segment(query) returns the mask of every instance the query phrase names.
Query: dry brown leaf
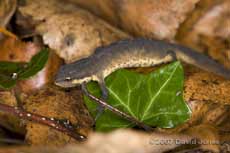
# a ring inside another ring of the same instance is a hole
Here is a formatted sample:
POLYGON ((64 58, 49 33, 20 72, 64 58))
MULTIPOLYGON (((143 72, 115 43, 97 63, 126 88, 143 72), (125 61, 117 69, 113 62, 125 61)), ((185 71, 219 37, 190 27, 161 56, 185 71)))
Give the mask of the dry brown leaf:
MULTIPOLYGON (((24 105, 26 110, 33 113, 42 115, 48 117, 58 119, 65 119, 69 120, 72 124, 80 126, 76 131, 77 132, 87 136, 87 135, 91 129, 92 124, 92 120, 87 110, 84 105, 83 99, 80 91, 74 91, 70 93, 62 91, 55 87, 50 86, 40 90, 32 95, 28 97, 24 100, 24 105)), ((77 142, 72 138, 63 133, 57 131, 46 126, 30 122, 26 126, 27 131, 26 138, 27 142, 33 145, 63 145, 68 143, 72 143, 77 142)))
POLYGON ((181 27, 177 35, 177 39, 182 43, 188 46, 196 49, 200 51, 200 52, 204 52, 208 54, 212 57, 225 65, 230 68, 230 30, 229 21, 230 23, 230 8, 229 10, 230 4, 230 0, 203 0, 198 3, 196 10, 192 12, 190 16, 181 27))
POLYGON ((17 4, 17 0, 1 0, 0 3, 0 27, 4 27, 8 24, 16 9, 17 4))
POLYGON ((84 153, 88 153, 92 152, 97 153, 133 153, 156 153, 174 152, 178 153, 186 150, 191 152, 195 147, 201 150, 208 150, 216 152, 221 148, 217 145, 220 141, 219 137, 218 132, 215 127, 208 125, 203 125, 192 127, 186 131, 182 133, 168 134, 160 132, 147 133, 130 130, 118 130, 108 133, 91 133, 90 137, 85 143, 78 145, 69 145, 61 148, 59 147, 49 147, 45 146, 41 147, 19 148, 3 149, 1 153, 4 151, 10 153, 21 153, 19 152, 28 153, 40 153, 38 152, 46 153, 50 153, 54 152, 61 153, 63 152, 68 153, 74 153, 79 152, 84 153))
MULTIPOLYGON (((29 59, 28 55, 34 54, 33 50, 29 49, 31 54, 28 54, 29 51, 25 48, 34 45, 31 43, 27 45, 26 44, 26 43, 19 41, 21 40, 16 39, 9 37, 11 38, 5 37, 0 43, 1 48, 0 49, 1 54, 0 55, 0 61, 24 61, 29 60, 29 59), (26 52, 27 54, 23 54, 26 52)), ((13 131, 17 133, 25 133, 25 128, 21 123, 20 119, 14 116, 8 114, 4 112, 0 114, 1 122, 0 124, 7 129, 11 131, 13 131)), ((1 91, 0 94, 0 99, 6 104, 12 106, 17 106, 17 102, 14 95, 11 91, 1 91)), ((36 47, 31 47, 34 48, 36 47)))
POLYGON ((230 96, 229 91, 230 85, 230 81, 223 78, 212 73, 206 72, 194 67, 190 66, 189 67, 185 67, 186 76, 184 93, 186 102, 187 101, 199 101, 215 103, 222 105, 230 105, 230 96))
POLYGON ((230 1, 226 0, 212 8, 199 20, 198 21, 194 26, 194 31, 196 31, 198 33, 209 36, 214 37, 218 36, 221 37, 228 39, 230 38, 230 1))
POLYGON ((147 38, 169 39, 173 39, 179 26, 185 19, 187 14, 193 10, 195 5, 199 0, 185 0, 187 1, 179 0, 145 0, 140 1, 136 0, 111 0, 110 2, 107 0, 100 0, 99 2, 96 0, 91 0, 87 1, 81 0, 69 0, 76 3, 83 7, 88 9, 98 15, 110 21, 112 20, 112 23, 121 27, 125 30, 128 31, 136 36, 149 37, 147 38))
POLYGON ((189 134, 193 137, 198 138, 200 140, 201 148, 204 150, 211 150, 215 152, 220 152, 220 140, 219 136, 218 131, 215 127, 208 124, 202 124, 197 126, 189 128, 189 129, 184 133, 189 134))
POLYGON ((40 1, 27 1, 26 5, 19 8, 19 9, 23 16, 32 17, 36 21, 40 21, 40 24, 37 25, 36 29, 42 36, 45 44, 48 44, 50 48, 55 49, 57 53, 60 57, 64 58, 67 63, 86 57, 93 53, 95 49, 100 46, 106 45, 114 41, 124 38, 128 38, 129 36, 123 32, 115 28, 88 12, 76 6, 71 3, 69 4, 66 2, 56 0, 50 1, 42 0, 40 1), (36 12, 40 12, 39 14, 36 12))
MULTIPOLYGON (((0 49, 1 54, 0 55, 0 61, 22 62, 28 62, 31 58, 34 55, 42 48, 34 43, 27 42, 23 42, 18 39, 11 38, 5 37, 0 43, 1 48, 0 49)), ((50 56, 50 57, 47 64, 43 70, 41 71, 36 75, 29 79, 17 82, 16 89, 20 89, 20 92, 24 94, 31 94, 31 91, 34 91, 39 89, 46 84, 47 84, 53 81, 55 75, 61 63, 61 61, 59 57, 52 52, 51 51, 50 56)), ((24 134, 25 132, 25 128, 23 125, 21 120, 17 117, 8 114, 4 112, 0 114, 1 121, 0 125, 11 131, 13 131, 17 133, 24 134)), ((12 106, 18 106, 14 93, 10 91, 0 91, 0 99, 6 104, 12 106)))
POLYGON ((163 39, 173 39, 179 26, 185 19, 188 12, 192 11, 195 5, 199 0, 189 0, 185 1, 171 0, 152 1, 152 0, 137 1, 131 0, 122 0, 119 6, 119 10, 121 23, 123 28, 133 33, 137 36, 141 36, 145 37, 163 39))
MULTIPOLYGON (((10 115, 5 112, 1 112, 0 110, 0 126, 3 127, 8 130, 13 132, 21 134, 25 134, 25 127, 22 123, 21 125, 21 120, 17 117, 13 115, 10 115)), ((17 102, 14 95, 11 91, 1 91, 0 89, 0 97, 1 103, 3 103, 10 106, 17 106, 17 102)))
POLYGON ((117 14, 119 13, 117 9, 116 8, 118 2, 119 4, 119 0, 66 0, 72 2, 87 10, 91 11, 92 13, 97 15, 98 16, 103 18, 107 21, 108 21, 113 25, 118 25, 119 23, 119 16, 117 14))
MULTIPOLYGON (((64 147, 60 148, 54 147, 44 147, 38 148, 40 147, 20 148, 2 150, 9 153, 17 153, 21 152, 26 153, 40 153, 38 152, 47 153, 55 152, 60 153, 74 153, 79 152, 84 153, 88 153, 92 152, 97 153, 131 153, 129 152, 136 153, 163 153, 163 152, 174 148, 181 145, 174 142, 190 142, 194 138, 189 135, 183 134, 172 134, 154 133, 150 134, 129 130, 118 130, 113 132, 105 134, 101 133, 92 133, 89 138, 89 139, 86 143, 78 145, 71 145, 64 147), (159 143, 160 142, 163 144, 159 145, 159 143), (170 141, 172 143, 166 143, 170 141)), ((4 153, 1 150, 0 153, 4 153)))

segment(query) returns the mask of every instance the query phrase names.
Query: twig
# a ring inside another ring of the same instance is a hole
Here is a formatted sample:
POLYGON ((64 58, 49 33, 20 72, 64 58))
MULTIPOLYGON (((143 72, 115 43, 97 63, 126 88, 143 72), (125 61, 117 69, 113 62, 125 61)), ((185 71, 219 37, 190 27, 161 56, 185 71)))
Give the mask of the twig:
POLYGON ((82 85, 82 89, 85 95, 103 107, 108 109, 119 116, 120 116, 142 128, 143 128, 147 131, 152 131, 153 129, 153 128, 139 121, 133 117, 125 113, 114 107, 110 105, 104 101, 94 96, 88 92, 86 85, 86 83, 83 83, 82 85))
POLYGON ((15 144, 20 145, 27 145, 27 143, 23 142, 25 141, 14 139, 4 138, 0 138, 0 143, 14 144, 15 146, 15 144))
POLYGON ((0 111, 2 111, 16 116, 20 118, 21 119, 23 119, 38 123, 48 126, 61 132, 65 133, 71 137, 79 141, 82 141, 86 139, 86 137, 74 131, 74 127, 68 122, 70 121, 63 121, 52 118, 48 118, 43 116, 31 113, 24 110, 22 108, 9 106, 1 103, 1 100, 0 102, 0 111))
POLYGON ((18 37, 14 34, 3 27, 0 27, 0 33, 2 33, 7 36, 11 37, 15 39, 18 39, 18 37))

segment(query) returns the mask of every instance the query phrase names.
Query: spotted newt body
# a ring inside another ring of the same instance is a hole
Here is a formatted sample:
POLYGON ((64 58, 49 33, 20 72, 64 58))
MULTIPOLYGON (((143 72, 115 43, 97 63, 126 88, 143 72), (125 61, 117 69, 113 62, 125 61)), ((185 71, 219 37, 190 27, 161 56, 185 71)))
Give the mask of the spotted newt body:
MULTIPOLYGON (((159 40, 137 39, 131 40, 125 40, 119 41, 108 46, 104 47, 97 48, 93 54, 87 58, 77 61, 73 63, 62 66, 57 76, 55 81, 56 85, 67 88, 75 86, 81 84, 83 92, 90 97, 87 91, 86 87, 86 83, 92 80, 98 81, 102 91, 102 100, 106 100, 108 96, 108 91, 104 82, 104 78, 116 70, 121 68, 138 67, 144 67, 153 66, 161 64, 170 62, 176 60, 180 60, 186 63, 191 64, 200 68, 207 71, 215 73, 228 79, 230 79, 230 70, 226 69, 226 68, 209 57, 204 55, 184 46, 174 44, 159 40)), ((97 114, 96 119, 101 115, 104 109, 105 104, 100 103, 97 114)), ((126 116, 127 119, 135 123, 140 123, 128 115, 124 115, 124 112, 119 112, 118 115, 122 116, 126 116)), ((106 107, 115 113, 118 112, 116 109, 111 106, 106 107)), ((144 124, 140 124, 143 128, 147 130, 152 129, 144 124)))
POLYGON ((226 68, 209 57, 184 46, 174 44, 159 40, 150 40, 141 38, 139 39, 125 40, 119 41, 110 45, 105 47, 101 47, 96 49, 93 55, 89 56, 88 58, 82 59, 73 63, 62 66, 56 78, 56 84, 63 87, 71 87, 93 80, 98 81, 102 88, 102 90, 106 90, 104 83, 104 78, 110 74, 114 71, 121 68, 138 67, 145 67, 158 65, 163 63, 167 63, 176 60, 180 60, 184 62, 198 67, 202 69, 216 74, 224 77, 230 80, 230 70, 226 69, 226 68))

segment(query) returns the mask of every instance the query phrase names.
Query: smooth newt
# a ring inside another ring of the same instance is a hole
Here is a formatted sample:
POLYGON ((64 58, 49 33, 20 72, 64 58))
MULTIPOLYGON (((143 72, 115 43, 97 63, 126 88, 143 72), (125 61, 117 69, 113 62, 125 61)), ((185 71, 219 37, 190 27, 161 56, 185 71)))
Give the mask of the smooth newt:
MULTIPOLYGON (((81 84, 84 92, 86 88, 85 84, 91 80, 98 81, 102 91, 102 99, 106 100, 108 96, 108 91, 105 85, 104 78, 116 70, 121 68, 140 67, 148 67, 170 62, 176 60, 180 60, 186 63, 191 64, 200 68, 207 71, 215 73, 228 79, 230 79, 230 70, 227 69, 222 65, 218 63, 209 57, 194 50, 190 48, 181 45, 170 43, 160 40, 150 40, 142 38, 136 39, 119 41, 110 45, 105 47, 101 47, 97 48, 93 54, 87 58, 85 58, 70 64, 63 65, 60 69, 56 77, 55 84, 64 88, 73 87, 81 84)), ((98 113, 96 118, 100 116, 103 111, 103 106, 98 107, 98 113)))
POLYGON ((191 49, 187 47, 181 45, 170 43, 160 40, 151 40, 140 38, 136 39, 128 40, 122 40, 105 47, 101 47, 97 48, 93 54, 87 58, 82 59, 73 63, 67 64, 62 66, 58 74, 57 73, 55 84, 62 87, 73 87, 84 82, 88 82, 92 80, 98 81, 101 86, 102 90, 106 90, 104 82, 104 78, 116 70, 121 68, 140 67, 145 67, 158 65, 163 63, 167 63, 176 60, 180 60, 186 63, 191 64, 200 68, 207 71, 212 72, 216 74, 224 77, 230 80, 230 70, 226 69, 226 68, 209 57, 191 49))
MULTIPOLYGON (((93 54, 87 58, 80 60, 70 64, 63 65, 60 69, 56 77, 55 84, 64 88, 73 87, 81 84, 82 88, 86 95, 88 94, 86 88, 86 83, 92 80, 98 81, 102 91, 102 99, 106 100, 108 96, 108 91, 104 82, 104 78, 116 70, 121 68, 140 67, 148 67, 170 62, 176 60, 180 60, 186 63, 191 64, 200 68, 207 71, 215 73, 228 79, 230 79, 230 70, 227 69, 222 65, 218 63, 209 57, 197 52, 194 50, 184 46, 176 44, 170 43, 160 40, 151 40, 140 38, 139 39, 125 40, 119 41, 110 45, 105 47, 101 47, 97 48, 93 54)), ((98 113, 96 119, 102 114, 103 110, 103 106, 99 105, 98 109, 98 113)), ((146 126, 142 126, 146 129, 151 129, 146 126)), ((117 113, 122 116, 125 113, 117 113)))

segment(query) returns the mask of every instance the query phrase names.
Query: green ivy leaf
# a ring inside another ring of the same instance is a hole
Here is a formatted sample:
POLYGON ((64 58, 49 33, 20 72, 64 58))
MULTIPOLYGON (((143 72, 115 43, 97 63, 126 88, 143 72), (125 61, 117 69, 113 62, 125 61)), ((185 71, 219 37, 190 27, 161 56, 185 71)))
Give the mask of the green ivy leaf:
MULTIPOLYGON (((123 69, 116 71, 106 78, 105 82, 110 94, 109 93, 108 103, 117 108, 131 115, 141 121, 151 126, 155 126, 163 128, 172 128, 180 124, 185 122, 189 118, 191 113, 189 108, 183 99, 183 89, 184 77, 182 65, 178 62, 175 62, 146 75, 133 72, 123 69)), ((134 125, 109 111, 110 110, 106 110, 98 119, 96 123, 96 130, 105 131, 111 130, 115 128, 129 127, 133 127, 134 125)), ((100 89, 97 83, 91 81, 87 86, 88 90, 94 95, 98 97, 100 96, 100 89)), ((95 116, 96 112, 95 111, 97 105, 86 97, 84 97, 87 105, 91 113, 95 116)))
POLYGON ((28 64, 26 68, 21 70, 18 74, 18 78, 21 80, 26 79, 36 74, 41 70, 42 70, 46 63, 47 63, 49 55, 49 50, 46 48, 45 48, 35 55, 34 55, 28 64))
POLYGON ((16 84, 16 80, 12 79, 13 78, 6 75, 0 74, 0 88, 8 89, 12 87, 16 84))
POLYGON ((25 67, 26 65, 26 63, 20 62, 15 62, 1 61, 0 64, 0 73, 3 74, 7 74, 18 73, 20 70, 21 69, 25 67))
POLYGON ((25 67, 26 63, 20 62, 15 62, 1 61, 0 64, 0 88, 8 89, 12 87, 16 84, 16 80, 12 78, 14 72, 15 73, 17 74, 21 69, 25 67))
POLYGON ((26 79, 36 74, 44 67, 48 60, 49 54, 49 53, 48 49, 44 49, 40 51, 40 52, 33 56, 29 63, 17 62, 0 61, 0 88, 8 89, 13 87, 19 79, 20 80, 26 79))

